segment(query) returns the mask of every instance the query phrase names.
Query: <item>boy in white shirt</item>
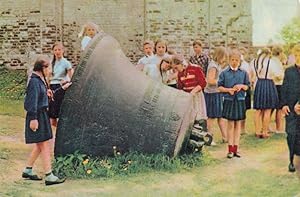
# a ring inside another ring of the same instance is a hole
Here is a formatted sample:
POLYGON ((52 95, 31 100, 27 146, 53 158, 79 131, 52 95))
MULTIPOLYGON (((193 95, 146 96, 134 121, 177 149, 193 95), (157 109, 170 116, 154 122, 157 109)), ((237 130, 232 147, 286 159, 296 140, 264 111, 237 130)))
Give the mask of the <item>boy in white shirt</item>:
POLYGON ((145 56, 144 56, 140 59, 139 60, 136 66, 137 69, 143 71, 145 65, 153 63, 152 62, 152 58, 154 57, 153 50, 153 42, 149 40, 145 40, 143 44, 143 48, 145 56))

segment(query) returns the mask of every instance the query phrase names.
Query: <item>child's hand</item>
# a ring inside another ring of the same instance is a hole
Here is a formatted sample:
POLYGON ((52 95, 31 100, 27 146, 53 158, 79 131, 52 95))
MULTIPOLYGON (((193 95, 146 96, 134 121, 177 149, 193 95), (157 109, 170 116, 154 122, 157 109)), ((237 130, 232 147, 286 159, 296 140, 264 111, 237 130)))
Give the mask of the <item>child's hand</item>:
POLYGON ((234 95, 236 90, 235 88, 229 88, 228 92, 230 95, 234 95))
POLYGON ((48 98, 52 100, 53 102, 53 92, 50 88, 49 90, 48 88, 47 93, 48 98))
POLYGON ((62 86, 67 83, 71 81, 67 80, 63 80, 63 78, 60 82, 61 86, 62 86))
POLYGON ((286 117, 287 116, 288 116, 290 112, 290 110, 288 106, 287 105, 282 107, 282 111, 286 117))
POLYGON ((237 92, 238 92, 242 90, 243 89, 243 85, 242 84, 238 84, 233 87, 237 92))
POLYGON ((297 115, 300 115, 300 104, 298 102, 294 107, 294 109, 297 115))
POLYGON ((71 86, 72 84, 72 82, 69 82, 65 84, 62 86, 63 91, 64 90, 65 90, 71 86))
POLYGON ((31 130, 35 132, 38 128, 39 124, 38 126, 38 121, 39 120, 35 119, 30 121, 30 125, 29 126, 31 130))
POLYGON ((141 71, 143 71, 145 65, 143 64, 139 64, 135 66, 137 67, 136 68, 141 71))

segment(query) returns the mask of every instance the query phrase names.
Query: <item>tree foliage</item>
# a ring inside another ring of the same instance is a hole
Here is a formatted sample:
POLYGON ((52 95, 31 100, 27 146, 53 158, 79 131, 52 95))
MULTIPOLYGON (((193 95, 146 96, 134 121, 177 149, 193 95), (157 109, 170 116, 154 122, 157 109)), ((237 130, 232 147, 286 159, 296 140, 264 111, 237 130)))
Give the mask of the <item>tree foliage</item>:
POLYGON ((299 17, 295 17, 287 24, 281 29, 280 33, 281 37, 285 43, 285 44, 290 45, 296 43, 298 43, 300 40, 300 19, 299 17))

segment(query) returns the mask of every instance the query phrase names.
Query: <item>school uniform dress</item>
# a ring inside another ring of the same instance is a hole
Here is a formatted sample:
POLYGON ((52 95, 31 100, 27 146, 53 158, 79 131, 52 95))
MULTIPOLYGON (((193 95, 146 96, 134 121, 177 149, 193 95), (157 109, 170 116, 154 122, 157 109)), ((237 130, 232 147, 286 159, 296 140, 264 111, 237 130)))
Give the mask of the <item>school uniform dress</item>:
POLYGON ((278 107, 279 101, 278 95, 273 79, 274 77, 278 77, 283 75, 278 69, 276 65, 273 60, 268 57, 261 61, 254 60, 254 69, 256 74, 257 80, 254 91, 254 103, 253 108, 257 110, 270 109, 275 109, 278 107))
MULTIPOLYGON (((207 84, 204 90, 205 99, 207 112, 207 117, 210 118, 220 118, 222 117, 223 103, 223 95, 218 89, 217 83, 216 85, 211 85, 207 84)), ((216 63, 216 62, 212 60, 209 64, 208 67, 207 71, 208 73, 210 69, 214 69, 216 70, 215 79, 218 83, 219 77, 219 76, 222 70, 221 66, 216 63)))
MULTIPOLYGON (((204 74, 201 68, 199 67, 194 66, 191 64, 184 69, 184 71, 178 73, 178 77, 177 88, 185 91, 186 92, 191 92, 196 86, 200 85, 202 88, 202 90, 205 88, 206 84, 204 74)), ((204 96, 203 91, 201 91, 197 93, 196 93, 194 97, 193 98, 193 110, 197 113, 196 120, 207 119, 206 105, 204 96)))
POLYGON ((290 110, 290 111, 289 115, 285 116, 286 122, 286 126, 287 140, 290 153, 290 159, 292 162, 294 154, 300 156, 300 116, 295 113, 294 108, 295 104, 300 100, 300 68, 295 65, 290 67, 285 70, 284 78, 282 86, 281 99, 281 106, 289 106, 290 110))
POLYGON ((207 70, 210 60, 209 56, 203 53, 202 52, 199 56, 195 55, 190 57, 190 58, 189 62, 193 64, 197 64, 196 65, 201 67, 206 77, 207 70))
MULTIPOLYGON (((50 83, 50 88, 53 92, 54 91, 58 89, 61 88, 61 81, 64 80, 70 80, 67 75, 68 70, 72 69, 72 65, 71 64, 68 60, 63 57, 59 60, 56 60, 55 64, 53 68, 53 76, 50 83)), ((60 110, 61 105, 65 94, 65 91, 60 91, 55 94, 54 100, 50 100, 49 105, 49 117, 52 118, 58 118, 60 110)))
POLYGON ((24 105, 25 110, 27 111, 26 115, 25 126, 25 141, 27 144, 32 143, 36 143, 46 141, 52 138, 52 132, 49 118, 47 113, 48 103, 47 89, 45 84, 39 76, 33 73, 30 79, 27 87, 25 100, 24 105), (31 130, 30 125, 30 120, 38 120, 38 128, 35 132, 31 130))
MULTIPOLYGON (((222 117, 228 120, 235 121, 240 120, 244 120, 246 117, 246 111, 245 98, 246 94, 245 91, 241 90, 241 91, 237 92, 233 95, 228 94, 230 93, 225 93, 224 96, 223 109, 222 113, 222 117)), ((241 84, 249 86, 250 84, 249 78, 247 73, 239 68, 236 70, 234 70, 230 67, 226 69, 220 74, 218 84, 219 87, 231 88, 238 84, 241 84)))

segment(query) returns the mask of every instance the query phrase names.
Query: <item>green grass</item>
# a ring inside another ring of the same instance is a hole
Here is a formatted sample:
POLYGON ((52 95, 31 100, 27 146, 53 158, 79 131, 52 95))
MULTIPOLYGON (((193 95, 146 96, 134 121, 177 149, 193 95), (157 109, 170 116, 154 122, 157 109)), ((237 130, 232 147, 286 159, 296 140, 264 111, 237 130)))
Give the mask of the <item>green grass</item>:
POLYGON ((26 88, 27 77, 26 72, 25 70, 9 70, 4 68, 0 68, 0 113, 1 115, 18 116, 24 116, 23 104, 26 88))
MULTIPOLYGON (((122 155, 114 160, 106 158, 117 169, 123 173, 115 172, 109 176, 95 176, 93 169, 91 175, 83 171, 85 176, 69 176, 65 184, 45 188, 43 182, 25 181, 20 178, 21 171, 25 165, 30 148, 22 142, 24 121, 23 101, 12 100, 1 98, 0 123, 0 196, 89 196, 111 196, 115 197, 122 196, 138 197, 143 196, 183 197, 188 196, 219 197, 246 196, 269 196, 273 197, 290 196, 300 196, 299 182, 295 174, 287 172, 288 154, 285 135, 274 135, 268 139, 258 139, 254 137, 253 111, 248 111, 247 129, 251 134, 242 136, 241 143, 242 159, 235 158, 230 160, 226 158, 226 144, 219 144, 218 146, 205 148, 205 155, 199 164, 188 157, 185 161, 192 161, 187 165, 174 163, 162 156, 144 158, 140 155, 122 155), (129 159, 136 165, 134 169, 123 170, 129 159), (156 169, 150 166, 156 163, 156 169), (146 160, 153 161, 147 164, 146 160)), ((39 159, 35 169, 38 174, 43 174, 42 163, 39 159)), ((220 135, 216 129, 215 136, 220 140, 220 135)), ((94 161, 90 157, 89 166, 94 161)), ((81 168, 84 157, 80 161, 81 168)))
POLYGON ((123 154, 116 154, 112 157, 93 158, 77 152, 68 155, 64 157, 60 157, 56 158, 53 167, 56 173, 71 178, 109 178, 117 176, 131 176, 132 174, 145 173, 157 171, 177 173, 183 170, 191 169, 197 167, 213 164, 216 161, 210 157, 204 150, 203 152, 195 152, 191 154, 187 155, 182 155, 177 157, 171 158, 163 154, 144 154, 135 152, 131 152, 123 154))
POLYGON ((23 117, 25 116, 25 113, 23 105, 24 101, 22 100, 13 100, 1 97, 0 98, 0 115, 14 116, 23 117))
POLYGON ((16 100, 23 99, 25 94, 27 78, 26 70, 9 70, 5 68, 0 68, 0 98, 7 98, 12 100, 16 100))

